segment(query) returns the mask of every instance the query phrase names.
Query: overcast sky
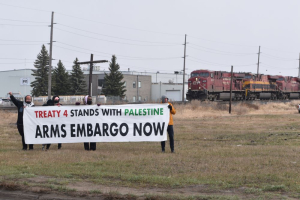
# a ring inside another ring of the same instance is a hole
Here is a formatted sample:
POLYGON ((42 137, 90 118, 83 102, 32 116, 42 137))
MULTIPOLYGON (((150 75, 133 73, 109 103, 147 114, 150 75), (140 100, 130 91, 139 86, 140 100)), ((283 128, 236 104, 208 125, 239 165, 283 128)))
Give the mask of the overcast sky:
MULTIPOLYGON (((114 53, 122 71, 130 69, 135 71, 146 72, 158 72, 172 73, 183 70, 184 40, 185 34, 187 34, 186 65, 187 73, 199 69, 230 71, 232 64, 235 71, 257 72, 257 68, 259 45, 261 49, 259 72, 264 74, 298 76, 300 45, 300 0, 184 0, 153 0, 149 1, 133 0, 90 0, 86 1, 78 0, 53 0, 49 1, 35 0, 0 0, 0 71, 15 69, 33 68, 33 64, 44 43, 49 51, 50 34, 51 12, 54 11, 54 27, 53 66, 56 66, 59 58, 67 69, 72 69, 72 63, 76 57, 81 61, 88 61, 92 52, 95 60, 110 60, 114 53)), ((101 70, 108 70, 108 64, 100 64, 101 70)))

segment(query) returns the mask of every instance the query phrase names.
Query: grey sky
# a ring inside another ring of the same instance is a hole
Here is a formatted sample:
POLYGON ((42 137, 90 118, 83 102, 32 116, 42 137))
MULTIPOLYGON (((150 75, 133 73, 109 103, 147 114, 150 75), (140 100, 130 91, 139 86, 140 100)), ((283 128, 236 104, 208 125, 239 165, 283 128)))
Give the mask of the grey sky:
MULTIPOLYGON (((0 70, 33 68, 33 64, 44 43, 49 51, 50 32, 51 12, 54 11, 54 31, 53 66, 55 66, 60 58, 67 69, 71 69, 72 63, 77 56, 80 61, 86 61, 90 59, 90 54, 94 53, 94 60, 110 60, 112 54, 116 54, 121 70, 132 70, 144 72, 163 72, 172 73, 183 69, 184 35, 187 34, 187 59, 186 63, 187 73, 197 69, 204 69, 230 71, 230 66, 234 65, 234 71, 244 71, 257 73, 258 47, 261 46, 260 73, 298 76, 300 45, 300 25, 298 19, 300 19, 300 1, 296 0, 281 1, 277 0, 205 0, 158 0, 145 1, 137 0, 111 0, 107 1, 95 0, 84 1, 74 0, 53 0, 49 1, 33 0, 18 0, 10 1, 0 0, 0 70)), ((108 70, 108 64, 101 64, 101 70, 108 70)))

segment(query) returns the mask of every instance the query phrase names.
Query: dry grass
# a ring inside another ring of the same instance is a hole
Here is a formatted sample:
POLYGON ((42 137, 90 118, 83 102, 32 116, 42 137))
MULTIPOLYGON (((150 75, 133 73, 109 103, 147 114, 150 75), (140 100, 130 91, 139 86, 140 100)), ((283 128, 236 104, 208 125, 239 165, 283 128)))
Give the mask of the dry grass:
POLYGON ((0 138, 0 181, 4 182, 42 176, 50 177, 64 181, 58 183, 65 186, 72 182, 85 180, 100 184, 136 187, 185 187, 195 185, 205 186, 204 191, 216 191, 220 189, 242 188, 249 188, 245 192, 257 194, 284 192, 289 195, 298 198, 300 197, 300 173, 299 150, 300 140, 300 117, 295 107, 300 102, 296 101, 287 103, 250 104, 240 103, 232 106, 232 114, 228 114, 228 105, 211 102, 195 102, 185 105, 174 105, 177 111, 174 117, 175 141, 175 154, 170 154, 167 147, 167 153, 160 153, 160 143, 97 143, 97 152, 87 152, 83 150, 83 144, 63 144, 62 150, 57 150, 57 145, 52 145, 50 151, 41 151, 41 145, 34 145, 35 151, 21 151, 21 139, 15 126, 11 125, 17 118, 16 114, 1 112, 0 116, 5 118, 1 121, 0 138))
POLYGON ((202 118, 218 116, 230 116, 250 114, 283 114, 298 113, 297 106, 300 102, 300 100, 294 101, 284 103, 280 102, 263 102, 266 104, 262 104, 258 101, 253 103, 243 102, 233 102, 232 107, 232 114, 229 114, 229 105, 222 102, 209 102, 193 101, 189 104, 185 105, 176 105, 177 112, 176 118, 197 118, 201 117, 202 118))

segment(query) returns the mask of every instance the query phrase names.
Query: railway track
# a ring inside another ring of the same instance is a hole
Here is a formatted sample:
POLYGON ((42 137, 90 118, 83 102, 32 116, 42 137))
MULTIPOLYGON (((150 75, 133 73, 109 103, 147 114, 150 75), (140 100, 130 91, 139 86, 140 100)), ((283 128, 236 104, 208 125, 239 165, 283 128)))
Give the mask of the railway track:
MULTIPOLYGON (((284 103, 296 101, 297 100, 271 100, 273 101, 267 100, 246 100, 242 101, 232 101, 233 106, 235 104, 246 103, 250 104, 257 103, 263 104, 274 103, 284 103)), ((17 112, 17 110, 15 106, 0 106, 0 110, 4 110, 13 112, 17 112)), ((206 102, 222 104, 229 104, 229 101, 217 100, 213 101, 200 101, 200 105, 201 103, 202 102, 206 102)), ((176 101, 172 103, 179 104, 189 104, 192 102, 190 101, 186 101, 184 102, 180 101, 176 101)), ((68 106, 67 104, 66 106, 68 106)))
MULTIPOLYGON (((291 100, 250 100, 236 101, 232 101, 232 103, 233 105, 243 103, 251 104, 256 103, 262 104, 275 103, 284 103, 296 101, 298 99, 295 99, 291 100)), ((204 102, 206 103, 210 103, 225 104, 229 104, 229 101, 219 100, 211 101, 205 100, 207 101, 199 101, 200 104, 204 102)), ((177 102, 173 102, 171 103, 180 104, 189 104, 192 102, 190 101, 184 101, 186 102, 179 101, 175 101, 177 102)), ((197 101, 196 99, 195 101, 197 101)))
MULTIPOLYGON (((292 102, 296 100, 271 100, 273 101, 265 100, 249 100, 245 101, 245 100, 243 101, 232 101, 232 104, 246 103, 250 104, 257 103, 261 104, 276 103, 283 103, 292 102)), ((212 102, 216 102, 220 104, 229 104, 229 101, 214 101, 212 102)))

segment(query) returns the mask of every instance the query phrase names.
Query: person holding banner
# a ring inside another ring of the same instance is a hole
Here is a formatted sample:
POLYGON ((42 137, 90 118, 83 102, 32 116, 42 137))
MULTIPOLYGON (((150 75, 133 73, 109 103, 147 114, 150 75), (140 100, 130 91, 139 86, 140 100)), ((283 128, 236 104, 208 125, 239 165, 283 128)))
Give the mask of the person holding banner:
POLYGON ((62 105, 62 104, 59 103, 60 99, 59 96, 54 96, 53 95, 52 100, 54 106, 58 106, 58 107, 62 105))
MULTIPOLYGON (((45 105, 44 103, 43 106, 53 106, 54 104, 52 100, 50 98, 45 105)), ((46 147, 46 151, 49 150, 49 149, 51 145, 52 144, 42 144, 42 150, 45 150, 45 146, 46 147)))
MULTIPOLYGON (((162 103, 167 103, 169 104, 168 107, 170 111, 170 116, 169 123, 167 129, 168 134, 169 136, 171 152, 173 153, 175 152, 174 149, 174 136, 173 123, 173 119, 172 115, 175 115, 176 113, 176 111, 172 104, 169 101, 168 103, 168 99, 167 96, 163 95, 162 98, 162 103)), ((161 144, 162 151, 164 154, 165 150, 165 141, 162 141, 161 144)))
MULTIPOLYGON (((27 145, 25 142, 24 134, 23 121, 23 112, 26 107, 33 107, 34 105, 34 103, 32 101, 32 97, 29 95, 25 96, 25 100, 24 102, 16 99, 12 94, 13 93, 9 92, 10 98, 11 100, 15 105, 18 109, 18 115, 17 126, 20 136, 21 134, 22 139, 22 143, 23 147, 22 150, 27 150, 27 145)), ((29 144, 29 150, 33 150, 33 144, 29 144)))
MULTIPOLYGON (((84 149, 87 151, 91 150, 94 151, 96 150, 96 142, 89 142, 91 143, 85 142, 84 145, 84 149)), ((83 100, 84 105, 92 105, 92 97, 88 95, 84 97, 83 100)))
MULTIPOLYGON (((60 107, 62 104, 59 103, 60 99, 58 95, 57 97, 56 95, 52 97, 52 101, 54 106, 56 106, 60 107)), ((58 143, 58 149, 61 149, 62 145, 61 143, 58 143)))

